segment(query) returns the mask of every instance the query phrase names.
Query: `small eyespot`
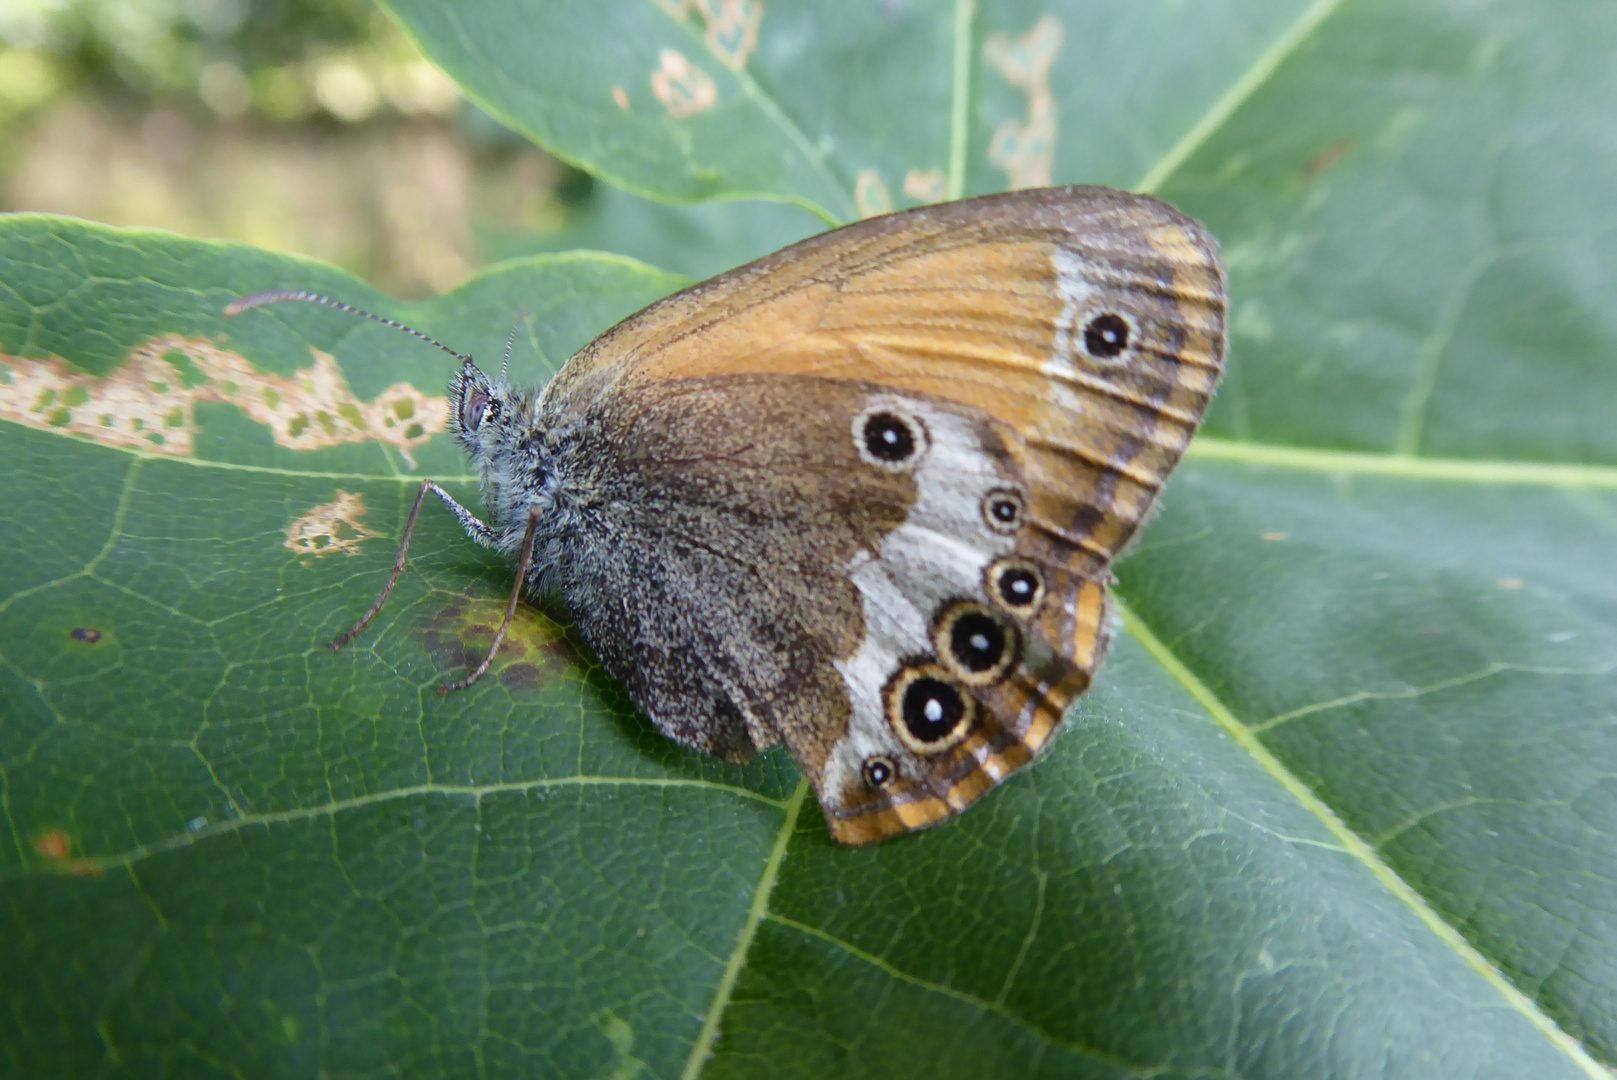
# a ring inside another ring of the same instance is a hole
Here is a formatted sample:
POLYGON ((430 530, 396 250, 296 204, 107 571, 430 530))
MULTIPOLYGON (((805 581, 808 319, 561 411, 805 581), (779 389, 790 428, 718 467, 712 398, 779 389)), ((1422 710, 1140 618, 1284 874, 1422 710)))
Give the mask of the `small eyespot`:
POLYGON ((925 430, 918 420, 889 407, 875 407, 861 414, 855 421, 853 433, 860 456, 866 462, 889 471, 906 471, 914 466, 926 449, 927 443, 925 430))
POLYGON ((899 739, 909 748, 919 754, 937 754, 956 746, 968 735, 976 719, 977 702, 962 691, 951 674, 938 664, 923 661, 906 666, 889 682, 885 696, 888 719, 899 739))
POLYGON ((985 586, 989 596, 1004 609, 1020 617, 1030 616, 1037 610, 1045 592, 1042 574, 1034 563, 1019 559, 1001 559, 990 565, 986 574, 985 586))
POLYGON ((881 789, 893 780, 897 773, 896 766, 890 758, 880 755, 875 755, 865 760, 862 766, 862 777, 867 789, 874 791, 881 789))
POLYGON ((491 404, 490 396, 483 391, 474 389, 464 395, 461 402, 459 418, 461 429, 466 432, 475 432, 484 420, 491 404))
POLYGON ((1015 533, 1021 526, 1024 506, 1022 496, 1016 491, 1009 489, 995 489, 985 496, 981 507, 984 519, 990 528, 996 532, 1009 535, 1015 533))
POLYGON ((962 601, 947 607, 936 622, 933 635, 937 653, 953 676, 970 686, 987 686, 1002 680, 1016 665, 1019 655, 1016 631, 1005 624, 986 607, 973 601, 962 601))
POLYGON ((1129 324, 1123 316, 1108 312, 1097 315, 1086 324, 1083 331, 1084 350, 1090 355, 1098 359, 1112 359, 1120 355, 1128 348, 1131 334, 1129 324))

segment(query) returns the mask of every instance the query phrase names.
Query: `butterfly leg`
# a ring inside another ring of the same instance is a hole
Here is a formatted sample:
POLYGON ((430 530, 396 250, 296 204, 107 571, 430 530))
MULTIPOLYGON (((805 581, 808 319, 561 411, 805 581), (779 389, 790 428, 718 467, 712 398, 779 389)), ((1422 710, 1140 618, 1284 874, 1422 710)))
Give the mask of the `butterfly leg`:
POLYGON ((424 498, 429 491, 437 495, 450 509, 471 538, 486 547, 495 547, 498 541, 496 533, 434 482, 428 479, 422 483, 409 515, 392 574, 374 604, 358 623, 332 642, 333 651, 339 650, 363 630, 381 610, 406 567, 407 552, 424 498))
POLYGON ((536 528, 541 512, 536 508, 530 510, 521 546, 521 552, 515 582, 505 615, 486 656, 476 669, 466 678, 439 687, 440 693, 445 695, 452 691, 468 688, 480 679, 492 662, 511 624, 532 564, 536 528))

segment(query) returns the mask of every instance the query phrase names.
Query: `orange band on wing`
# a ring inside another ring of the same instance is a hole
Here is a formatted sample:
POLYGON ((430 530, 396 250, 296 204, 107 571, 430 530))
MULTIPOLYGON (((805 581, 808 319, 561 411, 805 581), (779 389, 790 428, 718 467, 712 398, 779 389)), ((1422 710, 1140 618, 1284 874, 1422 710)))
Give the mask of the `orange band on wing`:
POLYGON ((1098 650, 1108 628, 1106 624, 1110 617, 1105 587, 1096 582, 1084 579, 1079 585, 1073 612, 1073 631, 1070 659, 1082 671, 1093 672, 1099 661, 1098 650))

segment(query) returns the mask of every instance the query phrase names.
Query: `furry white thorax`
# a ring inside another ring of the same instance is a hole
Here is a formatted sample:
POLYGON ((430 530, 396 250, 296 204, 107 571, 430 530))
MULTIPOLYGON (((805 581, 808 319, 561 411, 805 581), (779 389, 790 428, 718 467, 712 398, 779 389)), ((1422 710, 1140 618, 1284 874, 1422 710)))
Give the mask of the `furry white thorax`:
POLYGON ((906 521, 887 535, 876 552, 861 552, 848 562, 847 573, 861 594, 866 638, 851 659, 833 661, 846 686, 851 706, 849 734, 835 747, 826 765, 825 790, 832 794, 860 776, 864 759, 880 753, 901 764, 910 754, 888 722, 881 692, 902 662, 935 651, 930 634, 934 615, 943 602, 965 596, 985 600, 983 574, 990 561, 1013 552, 1015 539, 988 528, 981 507, 987 494, 1004 484, 968 420, 907 398, 872 397, 866 409, 882 408, 913 416, 926 427, 930 445, 913 470, 919 496, 906 521))
MULTIPOLYGON (((497 536, 496 549, 511 559, 518 559, 531 509, 539 510, 542 531, 551 518, 560 478, 554 464, 554 441, 541 418, 540 391, 514 388, 503 380, 491 380, 475 367, 465 367, 451 388, 457 404, 451 415, 456 436, 475 467, 489 525, 497 536), (480 422, 470 429, 460 422, 462 399, 475 391, 486 395, 489 402, 480 422)), ((536 543, 533 578, 544 568, 542 544, 536 543)))

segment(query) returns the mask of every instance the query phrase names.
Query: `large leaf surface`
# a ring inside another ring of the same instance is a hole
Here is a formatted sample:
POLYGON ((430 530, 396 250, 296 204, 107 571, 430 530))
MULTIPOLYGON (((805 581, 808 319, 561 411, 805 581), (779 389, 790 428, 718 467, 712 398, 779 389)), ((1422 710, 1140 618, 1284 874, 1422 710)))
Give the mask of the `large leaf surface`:
POLYGON ((325 650, 381 586, 420 476, 475 498, 446 436, 429 436, 448 359, 377 327, 311 308, 218 317, 233 295, 272 286, 317 288, 396 315, 486 359, 527 306, 514 369, 539 381, 587 338, 679 281, 613 257, 542 258, 507 264, 434 304, 398 306, 326 268, 256 251, 30 217, 0 222, 4 507, 0 511, 0 790, 11 842, 0 857, 1 1060, 16 1075, 1502 1076, 1601 1076, 1617 1059, 1617 798, 1617 434, 1616 21, 1602 5, 1505 3, 901 4, 550 4, 535 12, 479 1, 394 6, 425 47, 497 115, 599 173, 671 199, 758 194, 805 204, 827 218, 1046 177, 1152 188, 1205 220, 1225 242, 1234 300, 1232 369, 1211 421, 1121 577, 1128 631, 1047 759, 951 825, 864 851, 836 849, 789 760, 774 752, 743 771, 670 747, 579 654, 550 612, 525 611, 497 678, 443 700, 433 687, 486 643, 510 577, 429 506, 396 598, 355 648, 325 650))

